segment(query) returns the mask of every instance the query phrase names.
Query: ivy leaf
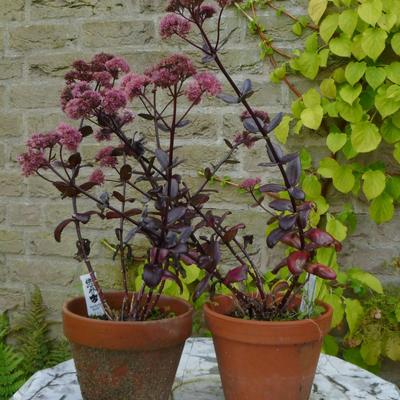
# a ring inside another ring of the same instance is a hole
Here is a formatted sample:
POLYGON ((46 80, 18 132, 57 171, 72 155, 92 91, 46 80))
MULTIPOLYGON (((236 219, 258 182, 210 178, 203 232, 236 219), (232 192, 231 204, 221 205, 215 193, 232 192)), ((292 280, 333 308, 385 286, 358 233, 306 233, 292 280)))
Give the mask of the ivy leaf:
POLYGON ((352 105, 356 98, 358 98, 362 90, 362 85, 358 84, 354 86, 352 86, 346 83, 340 88, 339 93, 342 99, 349 104, 352 105))
POLYGON ((386 66, 386 72, 388 79, 390 79, 392 82, 397 84, 400 85, 400 62, 392 62, 392 63, 386 66))
POLYGON ((326 142, 327 146, 332 153, 335 153, 341 149, 346 143, 348 138, 346 134, 344 133, 335 133, 331 132, 327 137, 327 138, 326 142))
POLYGON ((378 21, 380 18, 382 14, 383 9, 383 5, 381 0, 365 0, 358 8, 358 14, 362 20, 363 20, 369 24, 374 26, 378 21))
POLYGON ((393 153, 393 157, 395 158, 398 163, 400 163, 400 143, 397 143, 395 146, 393 153))
POLYGON ((333 328, 340 324, 342 322, 344 315, 344 307, 342 302, 341 297, 334 293, 328 293, 321 299, 325 302, 332 306, 333 310, 333 315, 332 319, 331 328, 333 328))
POLYGON ((274 133, 275 136, 277 140, 283 144, 285 144, 287 140, 289 132, 289 125, 292 119, 290 116, 286 115, 287 116, 284 116, 280 124, 275 128, 274 133))
POLYGON ((338 26, 339 20, 339 14, 335 13, 334 14, 330 14, 325 17, 322 21, 319 28, 319 32, 321 37, 327 44, 335 32, 338 26))
POLYGON ((333 99, 336 97, 336 87, 335 82, 332 78, 328 78, 323 80, 320 85, 321 92, 323 96, 333 99))
POLYGON ((302 188, 305 193, 308 197, 309 199, 313 199, 321 195, 322 186, 317 177, 313 175, 307 175, 304 179, 302 183, 302 188))
POLYGON ((376 125, 368 121, 364 121, 351 125, 351 131, 352 129, 351 138, 351 142, 353 147, 357 152, 362 153, 367 153, 377 149, 380 143, 382 138, 376 125))
POLYGON ((334 356, 337 356, 339 351, 339 346, 334 337, 330 335, 326 335, 323 340, 323 344, 322 351, 326 354, 334 356))
POLYGON ((383 86, 379 88, 375 97, 375 105, 377 109, 383 118, 385 118, 390 115, 394 114, 396 112, 400 109, 400 99, 396 100, 395 98, 391 98, 395 93, 391 87, 398 88, 400 89, 400 87, 396 85, 390 86, 383 86))
POLYGON ((385 352, 387 357, 394 361, 400 361, 400 337, 399 333, 393 332, 387 336, 385 344, 385 352))
POLYGON ((329 47, 332 53, 338 56, 343 57, 351 57, 352 42, 349 37, 344 34, 343 34, 338 37, 332 39, 329 44, 329 47))
POLYGON ((383 294, 383 288, 381 282, 373 275, 363 270, 357 268, 353 268, 353 269, 348 270, 348 274, 349 278, 353 280, 353 279, 358 281, 365 285, 374 291, 379 294, 383 294))
POLYGON ((367 66, 366 62, 351 62, 346 66, 345 73, 345 77, 346 79, 352 86, 359 81, 366 71, 367 66))
POLYGON ((355 102, 351 105, 339 99, 337 102, 337 108, 339 113, 342 118, 349 122, 355 123, 361 121, 364 111, 362 107, 359 103, 360 102, 355 102))
POLYGON ((386 73, 384 69, 385 68, 380 68, 373 66, 366 68, 366 70, 365 77, 368 83, 374 90, 381 86, 384 81, 385 81, 386 77, 386 73))
POLYGON ((320 127, 322 121, 323 115, 323 108, 319 105, 314 106, 314 107, 303 110, 300 117, 302 122, 306 127, 311 129, 316 130, 320 127))
POLYGON ((336 189, 343 193, 347 193, 351 191, 353 189, 355 182, 355 178, 353 174, 352 168, 348 165, 343 165, 338 167, 334 173, 333 178, 333 184, 336 189))
POLYGON ((312 20, 315 24, 319 24, 318 23, 324 13, 326 9, 328 4, 328 0, 309 0, 308 9, 309 16, 310 16, 312 20))
POLYGON ((371 218, 378 224, 390 221, 394 215, 394 210, 393 199, 390 195, 385 192, 384 191, 381 195, 373 200, 369 208, 369 213, 371 218))
POLYGON ((366 172, 362 175, 363 183, 363 191, 368 200, 371 200, 379 196, 385 190, 386 182, 386 176, 382 171, 378 170, 371 170, 366 172))
POLYGON ((320 163, 319 167, 317 171, 322 177, 327 178, 333 178, 339 166, 338 162, 332 158, 328 157, 326 157, 320 161, 320 163))
POLYGON ((388 34, 383 30, 379 28, 369 28, 364 31, 362 37, 361 46, 365 53, 369 57, 374 61, 378 58, 385 48, 385 44, 388 34))
POLYGON ((320 95, 317 91, 317 90, 313 88, 304 93, 303 97, 304 106, 305 104, 306 108, 311 108, 317 105, 320 105, 321 101, 321 99, 320 95))
POLYGON ((328 214, 327 217, 326 231, 337 240, 341 242, 342 241, 347 237, 347 227, 340 221, 332 216, 332 215, 328 214))
POLYGON ((345 304, 345 310, 346 318, 349 328, 350 335, 354 334, 359 326, 362 320, 364 314, 364 310, 359 300, 355 299, 345 298, 344 302, 345 304))
POLYGON ((358 17, 357 13, 355 9, 345 9, 339 16, 339 26, 342 31, 350 37, 352 36, 356 28, 358 20, 358 17))
POLYGON ((394 200, 398 200, 400 197, 400 177, 396 176, 392 176, 387 180, 386 187, 386 191, 394 200))
POLYGON ((400 32, 399 32, 394 35, 393 36, 391 40, 391 46, 394 52, 398 55, 400 55, 400 32))
POLYGON ((381 346, 382 344, 380 339, 378 338, 373 338, 369 339, 369 338, 364 340, 362 344, 360 349, 360 353, 363 359, 367 365, 375 365, 378 363, 379 357, 381 354, 381 346))
POLYGON ((303 52, 299 57, 291 60, 290 65, 293 69, 298 71, 304 76, 309 79, 314 80, 319 72, 320 60, 318 54, 309 52, 303 52))

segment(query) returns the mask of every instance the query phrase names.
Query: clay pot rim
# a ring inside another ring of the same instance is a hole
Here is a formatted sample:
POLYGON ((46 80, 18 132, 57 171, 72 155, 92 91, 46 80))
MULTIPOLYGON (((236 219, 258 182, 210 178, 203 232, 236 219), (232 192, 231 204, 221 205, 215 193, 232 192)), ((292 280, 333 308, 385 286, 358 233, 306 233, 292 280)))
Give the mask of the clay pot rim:
POLYGON ((246 319, 232 317, 213 310, 211 307, 212 303, 217 301, 220 298, 232 298, 232 296, 224 295, 218 295, 204 304, 204 312, 217 319, 222 320, 228 322, 233 322, 238 324, 242 324, 255 326, 269 325, 277 328, 284 327, 299 327, 308 325, 312 320, 312 323, 318 322, 323 320, 329 317, 333 312, 333 308, 328 304, 319 300, 316 302, 320 305, 324 307, 326 311, 322 314, 316 318, 309 318, 301 320, 279 321, 271 321, 249 320, 244 320, 246 319))
MULTIPOLYGON (((166 324, 172 320, 176 321, 182 319, 182 320, 187 318, 191 315, 194 310, 192 304, 185 300, 180 298, 166 295, 161 295, 160 298, 166 300, 171 299, 182 303, 187 307, 187 311, 179 315, 172 317, 155 320, 145 321, 114 321, 91 318, 87 316, 83 316, 74 312, 70 311, 69 307, 71 303, 78 301, 85 301, 84 296, 77 296, 65 301, 63 304, 62 309, 63 314, 70 318, 72 318, 83 321, 89 321, 95 326, 100 326, 106 324, 111 328, 114 326, 119 326, 123 325, 128 326, 133 326, 138 325, 142 326, 146 325, 149 326, 153 325, 166 324)), ((122 291, 107 291, 104 295, 114 295, 120 293, 122 291)), ((129 294, 132 295, 131 291, 129 294)))

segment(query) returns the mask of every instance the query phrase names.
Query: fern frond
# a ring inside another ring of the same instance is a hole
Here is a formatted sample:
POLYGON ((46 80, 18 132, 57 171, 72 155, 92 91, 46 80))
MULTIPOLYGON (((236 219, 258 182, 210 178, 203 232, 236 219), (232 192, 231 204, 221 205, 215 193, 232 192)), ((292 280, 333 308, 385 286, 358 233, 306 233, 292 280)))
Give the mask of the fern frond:
POLYGON ((11 347, 4 344, 5 343, 0 343, 0 400, 7 400, 22 386, 25 381, 25 374, 22 366, 23 362, 23 358, 11 347))
POLYGON ((50 353, 48 354, 47 363, 47 367, 49 368, 54 366, 71 358, 72 357, 70 347, 68 341, 64 339, 59 339, 61 340, 56 340, 52 343, 50 353))

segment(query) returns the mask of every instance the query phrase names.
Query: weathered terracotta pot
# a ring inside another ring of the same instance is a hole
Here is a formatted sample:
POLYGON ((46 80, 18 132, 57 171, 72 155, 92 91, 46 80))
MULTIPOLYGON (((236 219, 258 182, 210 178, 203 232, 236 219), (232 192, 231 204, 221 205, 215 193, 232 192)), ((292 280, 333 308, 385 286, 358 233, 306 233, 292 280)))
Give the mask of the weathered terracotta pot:
POLYGON ((320 353, 323 337, 329 331, 332 317, 332 308, 328 305, 320 303, 327 311, 318 318, 298 321, 269 322, 238 319, 228 316, 233 310, 233 302, 231 298, 226 296, 218 296, 213 299, 213 303, 205 304, 204 309, 206 322, 212 334, 215 348, 224 392, 226 400, 308 400, 320 353))
MULTIPOLYGON (((70 342, 83 398, 87 400, 168 400, 185 341, 191 335, 193 307, 184 300, 165 296, 161 296, 159 303, 160 308, 167 307, 178 316, 157 321, 135 322, 124 322, 96 320, 86 317, 87 313, 84 297, 75 298, 65 303, 63 307, 64 334, 70 342)), ((118 292, 106 293, 106 298, 112 308, 119 309, 122 303, 123 293, 118 292)))

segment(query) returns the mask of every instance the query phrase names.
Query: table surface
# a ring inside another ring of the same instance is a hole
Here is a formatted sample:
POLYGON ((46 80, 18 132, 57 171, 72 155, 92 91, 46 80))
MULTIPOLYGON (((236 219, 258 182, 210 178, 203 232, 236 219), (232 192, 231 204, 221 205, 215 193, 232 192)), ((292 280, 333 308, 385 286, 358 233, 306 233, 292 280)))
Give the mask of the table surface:
MULTIPOLYGON (((338 358, 321 354, 310 400, 353 400, 357 399, 370 400, 400 400, 400 390, 393 384, 388 382, 369 372, 338 358)), ((207 338, 196 338, 187 340, 177 373, 176 378, 170 400, 224 400, 212 340, 207 338)), ((17 393, 10 400, 82 400, 78 382, 76 376, 73 360, 69 360, 52 368, 40 371, 31 377, 17 393)))

